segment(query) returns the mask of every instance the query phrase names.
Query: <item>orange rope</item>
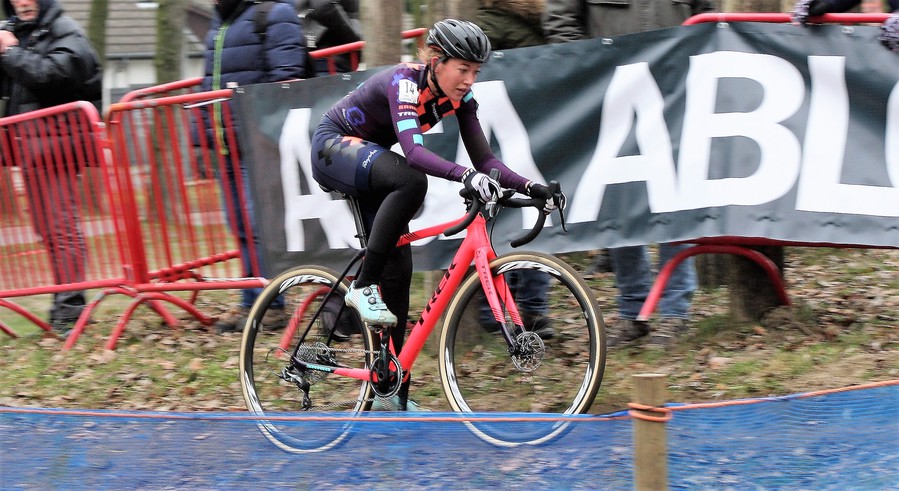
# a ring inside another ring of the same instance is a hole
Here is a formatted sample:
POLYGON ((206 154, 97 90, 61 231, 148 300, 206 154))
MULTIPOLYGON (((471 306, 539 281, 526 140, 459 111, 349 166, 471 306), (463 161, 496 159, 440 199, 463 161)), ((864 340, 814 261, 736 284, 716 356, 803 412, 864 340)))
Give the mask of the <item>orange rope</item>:
POLYGON ((673 416, 672 411, 668 408, 651 406, 635 403, 628 403, 628 407, 631 408, 628 412, 629 415, 634 418, 654 422, 666 422, 671 420, 673 416), (643 411, 660 414, 663 416, 654 416, 637 411, 643 411))
POLYGON ((827 389, 804 393, 786 396, 780 396, 715 402, 703 403, 693 403, 675 406, 669 408, 673 411, 678 411, 694 409, 713 408, 754 404, 785 400, 802 399, 818 396, 845 392, 897 385, 899 385, 899 379, 896 379, 839 388, 827 389))

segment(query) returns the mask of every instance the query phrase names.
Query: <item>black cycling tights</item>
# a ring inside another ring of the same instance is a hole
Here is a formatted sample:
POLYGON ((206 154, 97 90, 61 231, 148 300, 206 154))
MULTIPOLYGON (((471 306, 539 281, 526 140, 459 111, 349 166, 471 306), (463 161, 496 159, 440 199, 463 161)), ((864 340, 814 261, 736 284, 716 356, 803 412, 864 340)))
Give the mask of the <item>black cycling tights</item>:
POLYGON ((413 269, 411 247, 407 245, 397 249, 396 244, 403 233, 408 232, 408 224, 423 204, 428 185, 427 176, 422 172, 412 169, 403 157, 392 152, 384 152, 372 164, 369 176, 369 190, 359 193, 358 198, 368 234, 367 250, 360 274, 356 280, 357 286, 380 284, 382 295, 386 305, 397 318, 397 327, 391 334, 395 349, 398 354, 404 341, 405 328, 408 318, 410 287, 413 269))

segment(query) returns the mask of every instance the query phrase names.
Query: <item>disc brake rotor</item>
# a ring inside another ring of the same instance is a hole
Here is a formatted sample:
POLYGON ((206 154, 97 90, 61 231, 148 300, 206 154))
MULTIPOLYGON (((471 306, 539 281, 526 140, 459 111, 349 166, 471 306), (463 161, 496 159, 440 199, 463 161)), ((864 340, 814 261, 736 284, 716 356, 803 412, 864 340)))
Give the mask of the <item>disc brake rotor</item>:
POLYGON ((516 339, 520 349, 512 357, 513 363, 518 370, 525 372, 531 372, 536 370, 541 365, 545 355, 545 346, 543 340, 534 332, 530 331, 526 331, 519 334, 516 339))

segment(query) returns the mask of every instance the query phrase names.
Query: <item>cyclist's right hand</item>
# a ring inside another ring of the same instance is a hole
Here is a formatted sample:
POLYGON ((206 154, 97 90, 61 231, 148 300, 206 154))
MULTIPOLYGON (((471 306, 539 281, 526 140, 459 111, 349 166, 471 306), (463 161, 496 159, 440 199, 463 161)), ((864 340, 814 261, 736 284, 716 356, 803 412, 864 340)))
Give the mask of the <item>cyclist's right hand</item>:
POLYGON ((477 197, 485 203, 494 201, 499 193, 501 188, 498 182, 485 174, 478 172, 473 169, 469 169, 463 176, 463 183, 466 189, 471 192, 473 197, 477 197))
POLYGON ((543 208, 543 212, 548 215, 557 209, 564 210, 567 202, 567 199, 563 192, 559 189, 558 193, 554 193, 550 188, 542 184, 533 182, 529 182, 527 188, 529 196, 545 200, 545 204, 543 208))

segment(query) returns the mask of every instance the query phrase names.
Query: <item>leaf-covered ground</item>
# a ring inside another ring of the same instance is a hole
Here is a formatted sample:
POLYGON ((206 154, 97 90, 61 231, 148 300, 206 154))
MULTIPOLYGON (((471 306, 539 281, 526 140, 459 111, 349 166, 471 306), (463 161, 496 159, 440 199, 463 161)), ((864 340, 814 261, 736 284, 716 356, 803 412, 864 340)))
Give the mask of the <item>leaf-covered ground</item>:
MULTIPOLYGON (((610 351, 602 387, 591 412, 602 413, 623 409, 631 397, 631 376, 643 373, 667 374, 669 401, 698 402, 799 393, 899 378, 899 250, 787 249, 786 281, 793 305, 776 309, 760 323, 736 323, 728 317, 727 290, 701 291, 694 298, 692 326, 689 332, 667 351, 645 350, 638 343, 610 351)), ((45 407, 180 411, 244 411, 237 375, 239 334, 218 335, 173 309, 183 320, 176 329, 163 324, 160 316, 143 305, 135 312, 115 350, 102 349, 125 304, 111 299, 71 350, 62 352, 62 341, 43 335, 8 311, 0 309, 5 323, 11 323, 22 336, 16 340, 0 333, 0 405, 45 407)), ((412 397, 431 410, 448 410, 442 394, 430 344, 416 365, 412 397)), ((616 321, 611 274, 586 274, 598 297, 609 325, 616 321)), ((203 292, 196 303, 209 316, 226 310, 237 297, 233 292, 203 292)), ((573 259, 588 265, 589 257, 575 255, 573 259)))

